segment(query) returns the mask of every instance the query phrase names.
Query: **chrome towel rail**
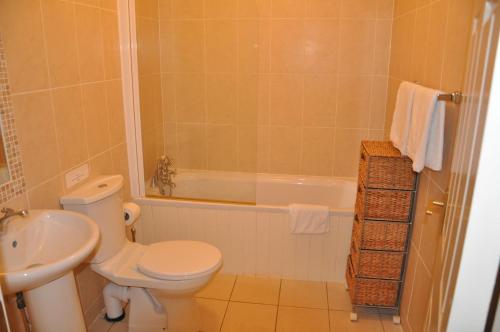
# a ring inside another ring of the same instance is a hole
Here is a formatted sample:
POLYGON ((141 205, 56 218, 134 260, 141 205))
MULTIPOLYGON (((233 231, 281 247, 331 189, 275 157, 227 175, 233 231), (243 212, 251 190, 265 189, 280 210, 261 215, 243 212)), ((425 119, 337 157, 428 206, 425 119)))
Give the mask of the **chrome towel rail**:
POLYGON ((448 101, 452 102, 456 104, 460 104, 463 98, 462 93, 457 91, 452 93, 446 94, 441 94, 438 96, 438 100, 441 101, 448 101))

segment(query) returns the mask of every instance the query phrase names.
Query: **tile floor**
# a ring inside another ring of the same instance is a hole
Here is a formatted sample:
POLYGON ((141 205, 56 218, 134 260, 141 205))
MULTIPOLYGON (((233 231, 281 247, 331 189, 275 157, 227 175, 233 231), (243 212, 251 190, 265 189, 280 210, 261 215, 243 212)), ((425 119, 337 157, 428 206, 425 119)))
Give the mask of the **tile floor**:
MULTIPOLYGON (((332 283, 273 279, 219 274, 214 279, 207 287, 198 293, 196 297, 200 318, 200 326, 194 330, 205 332, 347 332, 402 332, 401 327, 392 323, 392 317, 371 311, 358 314, 359 321, 353 323, 348 319, 351 308, 348 294, 342 284, 332 283)), ((106 322, 101 315, 90 327, 89 332, 127 332, 127 321, 111 324, 106 322)), ((191 332, 190 328, 183 327, 182 319, 180 325, 170 328, 169 332, 191 332)), ((188 312, 186 321, 192 320, 192 315, 188 312)))

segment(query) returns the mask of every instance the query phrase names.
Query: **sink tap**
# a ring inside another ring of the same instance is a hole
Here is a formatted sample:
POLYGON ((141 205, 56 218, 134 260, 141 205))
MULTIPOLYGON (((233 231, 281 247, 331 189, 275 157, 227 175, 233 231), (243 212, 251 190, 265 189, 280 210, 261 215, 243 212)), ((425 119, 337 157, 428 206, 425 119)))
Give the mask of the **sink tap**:
POLYGON ((11 217, 18 216, 20 216, 24 217, 28 215, 28 210, 24 210, 14 211, 16 210, 9 208, 5 207, 0 210, 0 212, 5 214, 0 218, 0 233, 4 233, 5 228, 9 222, 11 217))

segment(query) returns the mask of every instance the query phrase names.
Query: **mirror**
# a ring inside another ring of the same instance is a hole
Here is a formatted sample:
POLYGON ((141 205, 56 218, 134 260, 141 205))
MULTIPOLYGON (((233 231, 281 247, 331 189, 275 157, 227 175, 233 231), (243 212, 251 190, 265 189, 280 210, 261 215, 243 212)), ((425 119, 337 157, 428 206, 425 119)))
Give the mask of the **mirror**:
POLYGON ((3 203, 25 192, 25 184, 23 172, 21 155, 19 150, 18 141, 15 129, 14 113, 12 108, 11 95, 8 79, 7 70, 4 52, 2 36, 0 34, 0 132, 0 203, 3 203))

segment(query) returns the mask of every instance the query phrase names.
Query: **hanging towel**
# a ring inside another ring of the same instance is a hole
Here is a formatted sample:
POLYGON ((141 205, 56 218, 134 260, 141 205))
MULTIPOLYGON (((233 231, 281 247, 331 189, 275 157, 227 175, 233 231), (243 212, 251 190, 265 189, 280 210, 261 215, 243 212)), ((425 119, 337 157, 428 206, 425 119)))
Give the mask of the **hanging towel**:
POLYGON ((294 234, 323 234, 329 232, 330 227, 329 216, 330 210, 328 206, 301 204, 289 204, 290 222, 290 232, 294 234))
POLYGON ((407 150, 406 150, 409 132, 414 95, 418 85, 404 80, 399 86, 393 118, 390 135, 390 139, 394 146, 400 150, 401 154, 407 155, 407 150))
POLYGON ((415 93, 408 140, 407 150, 407 154, 413 161, 413 169, 416 173, 422 171, 425 166, 439 172, 442 168, 444 137, 445 111, 446 105, 444 101, 438 101, 438 96, 443 92, 421 86, 418 86, 415 93))

